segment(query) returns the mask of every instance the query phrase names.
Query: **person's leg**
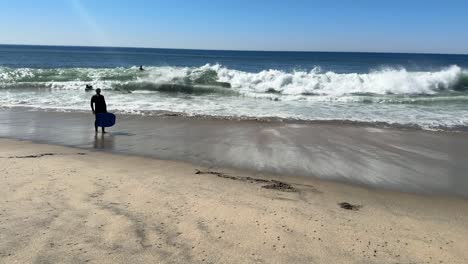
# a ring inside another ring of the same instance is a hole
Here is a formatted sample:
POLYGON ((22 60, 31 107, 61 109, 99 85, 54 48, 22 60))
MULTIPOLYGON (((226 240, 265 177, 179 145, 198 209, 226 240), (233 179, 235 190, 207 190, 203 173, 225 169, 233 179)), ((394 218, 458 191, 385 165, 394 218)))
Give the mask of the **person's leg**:
POLYGON ((102 127, 102 132, 103 134, 107 132, 105 132, 105 127, 102 127))
POLYGON ((95 126, 95 132, 97 133, 98 132, 97 119, 94 124, 95 126))

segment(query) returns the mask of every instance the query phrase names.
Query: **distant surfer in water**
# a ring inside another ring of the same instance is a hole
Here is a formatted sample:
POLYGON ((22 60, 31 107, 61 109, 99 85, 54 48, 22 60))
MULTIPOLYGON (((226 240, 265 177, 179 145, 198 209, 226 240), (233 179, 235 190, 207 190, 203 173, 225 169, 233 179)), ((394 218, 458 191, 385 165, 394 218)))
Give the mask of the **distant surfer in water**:
POLYGON ((92 85, 88 85, 87 83, 85 90, 85 91, 89 91, 93 90, 93 86, 92 85))
MULTIPOLYGON (((101 89, 97 88, 99 89, 96 89, 96 93, 91 99, 91 103, 90 103, 93 114, 96 116, 95 125, 95 129, 96 133, 98 132, 97 119, 97 114, 102 113, 107 113, 107 107, 104 96, 102 95, 101 94, 101 89)), ((104 127, 102 127, 102 133, 106 133, 104 127)))
POLYGON ((144 69, 142 65, 140 65, 139 69, 140 71, 144 71, 144 69))

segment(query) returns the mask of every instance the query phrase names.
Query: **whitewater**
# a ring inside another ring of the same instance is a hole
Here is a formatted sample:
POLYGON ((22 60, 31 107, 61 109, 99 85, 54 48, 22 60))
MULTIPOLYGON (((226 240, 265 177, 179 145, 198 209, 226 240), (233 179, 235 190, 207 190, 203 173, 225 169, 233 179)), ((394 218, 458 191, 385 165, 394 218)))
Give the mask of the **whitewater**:
POLYGON ((238 52, 135 49, 108 50, 100 48, 34 47, 4 47, 0 47, 0 107, 7 108, 15 107, 59 111, 89 111, 89 100, 93 93, 84 91, 87 84, 102 89, 111 110, 115 112, 140 115, 175 114, 190 116, 210 116, 230 118, 269 118, 288 120, 315 121, 363 122, 372 124, 442 130, 465 130, 468 126, 468 56, 446 55, 386 54, 238 52), (140 72, 137 62, 145 62, 145 70, 140 72))
POLYGON ((228 93, 233 92, 248 96, 255 96, 255 94, 305 95, 326 95, 336 97, 352 94, 372 94, 385 95, 392 94, 409 95, 434 94, 453 91, 463 91, 468 88, 468 71, 455 65, 436 72, 409 72, 405 69, 385 69, 364 74, 355 73, 339 74, 331 71, 323 73, 319 68, 315 68, 310 71, 299 71, 287 72, 271 69, 255 73, 232 70, 220 65, 206 65, 194 68, 182 67, 148 67, 144 72, 138 71, 136 67, 107 69, 85 68, 39 69, 24 68, 14 69, 4 67, 0 68, 0 88, 44 88, 82 90, 87 83, 102 89, 126 90, 130 92, 137 90, 196 93, 211 92, 228 93), (186 91, 181 87, 193 87, 186 91), (216 89, 217 87, 230 89, 216 89))

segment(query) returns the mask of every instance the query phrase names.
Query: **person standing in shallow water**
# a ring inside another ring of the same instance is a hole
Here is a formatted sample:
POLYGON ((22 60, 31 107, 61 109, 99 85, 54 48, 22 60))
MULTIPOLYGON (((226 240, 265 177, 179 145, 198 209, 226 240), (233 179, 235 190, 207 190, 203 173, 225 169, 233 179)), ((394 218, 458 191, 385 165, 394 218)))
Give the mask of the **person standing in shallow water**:
MULTIPOLYGON (((92 96, 91 101, 91 108, 93 113, 96 117, 95 124, 95 129, 96 133, 98 132, 97 119, 97 114, 102 113, 107 113, 107 107, 104 96, 102 95, 101 94, 101 89, 97 88, 99 89, 96 89, 96 94, 92 96)), ((104 127, 102 127, 102 133, 106 133, 104 127)))

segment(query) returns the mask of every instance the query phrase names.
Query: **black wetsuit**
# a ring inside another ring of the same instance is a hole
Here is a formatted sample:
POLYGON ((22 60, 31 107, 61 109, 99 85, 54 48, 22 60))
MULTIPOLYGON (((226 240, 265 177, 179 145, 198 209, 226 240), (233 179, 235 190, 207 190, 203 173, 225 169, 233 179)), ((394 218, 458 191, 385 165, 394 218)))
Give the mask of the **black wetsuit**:
MULTIPOLYGON (((94 102, 94 111, 96 119, 95 121, 95 125, 96 133, 98 128, 97 123, 97 114, 102 113, 107 113, 107 108, 104 96, 99 94, 100 95, 96 94, 91 99, 91 106, 94 102)), ((104 134, 104 126, 102 129, 104 134)))
POLYGON ((91 104, 93 103, 95 104, 95 108, 94 109, 96 114, 101 113, 107 113, 107 108, 104 96, 103 95, 99 95, 95 94, 91 99, 91 104))

